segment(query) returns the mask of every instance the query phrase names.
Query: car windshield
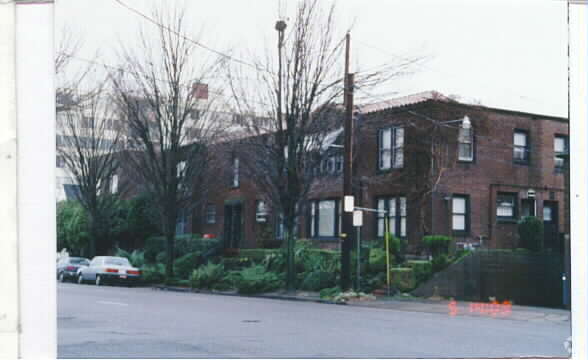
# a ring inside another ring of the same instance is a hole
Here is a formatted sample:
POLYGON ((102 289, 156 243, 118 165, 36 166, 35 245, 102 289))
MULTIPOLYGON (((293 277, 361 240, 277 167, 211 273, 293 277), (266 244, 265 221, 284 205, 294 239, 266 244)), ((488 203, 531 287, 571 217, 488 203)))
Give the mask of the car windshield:
POLYGON ((104 260, 104 264, 111 265, 128 266, 130 265, 129 261, 125 258, 108 258, 104 260))
POLYGON ((79 258, 71 258, 69 262, 72 264, 83 265, 89 265, 89 261, 87 259, 79 258))

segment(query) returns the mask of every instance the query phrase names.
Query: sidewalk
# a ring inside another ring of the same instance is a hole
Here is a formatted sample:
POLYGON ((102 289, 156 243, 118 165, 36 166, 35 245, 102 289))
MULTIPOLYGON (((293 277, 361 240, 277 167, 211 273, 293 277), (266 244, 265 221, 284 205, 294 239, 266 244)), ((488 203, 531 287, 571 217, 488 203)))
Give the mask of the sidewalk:
MULTIPOLYGON (((451 316, 466 316, 536 322, 546 322, 569 323, 571 314, 569 310, 527 306, 460 301, 438 300, 430 300, 418 298, 411 298, 401 299, 397 297, 377 296, 375 300, 350 301, 341 305, 395 310, 399 311, 418 312, 440 314, 445 314, 451 316)), ((235 292, 205 291, 191 290, 187 288, 179 288, 158 286, 153 289, 173 291, 192 292, 210 295, 239 296, 244 296, 269 299, 316 302, 331 304, 335 304, 334 302, 320 299, 318 292, 298 291, 294 293, 287 293, 282 291, 252 295, 241 295, 235 292)))

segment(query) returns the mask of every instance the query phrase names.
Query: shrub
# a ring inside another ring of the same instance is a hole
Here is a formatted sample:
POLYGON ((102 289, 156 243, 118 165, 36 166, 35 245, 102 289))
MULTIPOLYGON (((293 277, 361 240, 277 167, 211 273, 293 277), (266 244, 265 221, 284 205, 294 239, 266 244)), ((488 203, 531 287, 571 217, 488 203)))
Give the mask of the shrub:
POLYGON ((331 287, 335 285, 336 277, 334 273, 325 272, 321 271, 314 271, 306 274, 303 281, 302 280, 301 289, 309 291, 318 291, 322 289, 331 287))
POLYGON ((146 283, 163 283, 165 280, 165 266, 161 263, 152 264, 144 265, 141 269, 142 277, 142 281, 146 283))
MULTIPOLYGON (((371 248, 369 255, 369 270, 376 272, 386 272, 386 253, 384 249, 380 248, 371 248)), ((390 257, 391 264, 393 261, 393 257, 390 257)))
POLYGON ((539 251, 543 250, 543 234, 544 232, 543 223, 540 219, 531 216, 527 216, 522 218, 518 223, 518 227, 519 241, 521 247, 533 251, 539 251))
POLYGON ((258 263, 263 261, 266 256, 272 254, 276 254, 280 252, 280 250, 272 249, 241 249, 239 253, 239 256, 250 258, 252 261, 258 263))
POLYGON ((441 254, 436 257, 435 256, 431 262, 432 266, 432 271, 434 272, 438 272, 445 269, 450 263, 448 256, 445 254, 441 254))
POLYGON ((127 258, 131 264, 135 267, 140 268, 144 266, 145 265, 144 252, 145 251, 138 250, 134 250, 130 253, 124 249, 116 248, 115 252, 115 256, 127 258))
POLYGON ((221 260, 224 266, 227 270, 241 270, 252 265, 253 264, 250 258, 244 257, 239 257, 225 257, 221 260))
POLYGON ((155 262, 158 263, 166 263, 167 259, 167 252, 165 251, 160 251, 155 257, 155 262))
MULTIPOLYGON (((204 253, 220 246, 220 239, 214 238, 203 238, 198 235, 192 234, 188 234, 176 236, 174 243, 174 249, 176 257, 180 257, 189 253, 198 252, 204 253)), ((152 262, 157 261, 156 256, 166 250, 166 241, 164 236, 152 236, 145 241, 145 254, 146 260, 152 262)))
POLYGON ((253 265, 253 266, 243 269, 235 279, 235 286, 240 294, 251 294, 271 291, 280 288, 282 285, 282 281, 277 273, 266 271, 263 265, 253 265))
POLYGON ((391 280, 391 284, 397 288, 401 291, 410 291, 416 287, 416 281, 414 273, 411 268, 392 268, 390 271, 391 280))
POLYGON ((339 286, 334 286, 336 287, 328 288, 327 288, 320 290, 319 295, 321 299, 328 299, 332 298, 341 292, 341 290, 339 286))
POLYGON ((449 249, 450 244, 452 239, 450 237, 442 235, 431 235, 423 237, 423 242, 426 247, 434 258, 442 254, 447 254, 449 249))
POLYGON ((266 254, 263 260, 262 259, 262 264, 268 272, 269 271, 280 272, 284 272, 286 268, 286 253, 283 251, 280 251, 266 254))
POLYGON ((208 264, 201 266, 193 271, 189 279, 192 288, 205 289, 212 289, 216 288, 223 287, 224 278, 225 274, 225 270, 223 264, 208 263, 208 264))
POLYGON ((433 269, 432 268, 432 264, 430 261, 416 260, 411 260, 406 263, 408 267, 412 268, 417 284, 420 284, 424 282, 429 279, 432 274, 433 269))
POLYGON ((189 253, 175 260, 174 265, 174 270, 176 275, 183 279, 188 279, 194 270, 203 263, 202 255, 199 251, 195 252, 189 253))

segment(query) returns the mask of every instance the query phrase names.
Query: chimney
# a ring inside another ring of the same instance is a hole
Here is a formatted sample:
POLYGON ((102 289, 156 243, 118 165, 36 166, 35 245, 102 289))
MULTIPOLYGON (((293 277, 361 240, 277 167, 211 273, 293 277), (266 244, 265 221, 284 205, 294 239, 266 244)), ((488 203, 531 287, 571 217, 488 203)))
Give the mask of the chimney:
POLYGON ((195 99, 200 99, 207 100, 208 98, 208 85, 203 83, 198 83, 198 82, 193 84, 192 88, 192 92, 195 99))

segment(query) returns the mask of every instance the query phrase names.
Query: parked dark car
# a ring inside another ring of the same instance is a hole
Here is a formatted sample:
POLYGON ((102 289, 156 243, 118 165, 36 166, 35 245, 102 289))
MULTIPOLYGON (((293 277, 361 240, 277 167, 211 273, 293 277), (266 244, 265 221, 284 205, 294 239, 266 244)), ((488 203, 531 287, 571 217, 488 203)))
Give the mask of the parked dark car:
POLYGON ((90 260, 85 258, 79 257, 64 257, 57 262, 57 278, 60 282, 64 282, 68 280, 73 280, 77 278, 78 271, 82 268, 89 266, 90 260))
POLYGON ((141 274, 139 269, 132 266, 127 258, 122 257, 104 256, 99 256, 93 258, 89 266, 79 269, 77 277, 78 283, 82 284, 87 281, 91 281, 98 285, 102 285, 106 283, 123 283, 129 285, 135 285, 140 279, 141 274))

